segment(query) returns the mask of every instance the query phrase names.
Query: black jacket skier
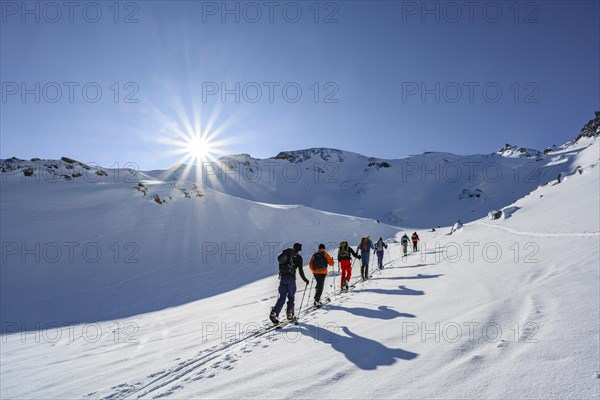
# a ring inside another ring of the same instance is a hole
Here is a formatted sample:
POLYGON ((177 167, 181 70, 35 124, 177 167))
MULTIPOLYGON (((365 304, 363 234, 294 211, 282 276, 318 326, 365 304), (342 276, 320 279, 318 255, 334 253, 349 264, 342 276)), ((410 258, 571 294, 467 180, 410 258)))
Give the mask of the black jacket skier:
POLYGON ((286 260, 282 263, 280 260, 279 269, 280 282, 278 291, 279 296, 275 305, 271 310, 269 317, 273 323, 279 323, 278 316, 284 305, 287 296, 287 317, 289 321, 295 319, 294 312, 294 304, 296 289, 296 270, 298 270, 300 276, 307 285, 309 282, 304 273, 303 268, 303 260, 299 253, 302 247, 301 243, 295 243, 293 247, 284 250, 279 257, 286 260))

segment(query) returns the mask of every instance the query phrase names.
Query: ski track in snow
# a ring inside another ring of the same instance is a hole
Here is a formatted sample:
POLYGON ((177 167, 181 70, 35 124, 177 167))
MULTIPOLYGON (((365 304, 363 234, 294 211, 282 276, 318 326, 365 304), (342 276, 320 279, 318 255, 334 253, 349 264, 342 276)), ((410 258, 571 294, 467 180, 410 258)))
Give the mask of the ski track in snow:
POLYGON ((248 353, 261 344, 260 339, 252 333, 245 337, 231 342, 213 346, 199 352, 196 357, 180 362, 174 367, 161 370, 149 375, 145 379, 133 384, 124 383, 112 387, 113 392, 101 398, 108 400, 130 398, 134 396, 138 398, 152 396, 152 398, 162 398, 170 395, 182 387, 181 382, 197 381, 204 378, 214 378, 220 370, 231 370, 239 357, 237 351, 248 353), (192 373, 196 375, 186 377, 192 373), (253 339, 259 339, 254 343, 253 339))
MULTIPOLYGON (((216 377, 220 372, 231 370, 242 356, 252 352, 256 349, 269 347, 269 343, 279 340, 274 330, 264 334, 260 332, 251 333, 239 339, 230 342, 215 345, 199 352, 196 357, 180 362, 174 367, 158 371, 149 375, 144 379, 134 383, 124 383, 111 387, 112 392, 102 396, 97 392, 90 393, 85 397, 92 398, 101 398, 105 400, 110 400, 134 398, 164 398, 172 395, 187 383, 216 377)), ((341 304, 351 299, 355 294, 351 291, 343 294, 338 292, 332 294, 332 300, 330 304, 341 304)), ((308 322, 314 319, 321 310, 323 315, 329 312, 326 307, 320 310, 313 310, 307 314, 305 319, 299 322, 308 322)), ((361 283, 360 279, 356 279, 354 285, 372 284, 376 281, 369 280, 361 283)), ((370 277, 381 274, 382 270, 376 269, 370 277)), ((386 264, 388 268, 394 265, 394 259, 386 264)), ((334 275, 335 279, 339 279, 339 275, 334 275)))
POLYGON ((476 224, 484 226, 503 230, 513 234, 524 236, 528 236, 544 238, 557 237, 591 237, 600 236, 600 232, 578 233, 552 233, 530 232, 520 231, 515 229, 509 228, 504 226, 491 224, 480 221, 475 221, 476 224))

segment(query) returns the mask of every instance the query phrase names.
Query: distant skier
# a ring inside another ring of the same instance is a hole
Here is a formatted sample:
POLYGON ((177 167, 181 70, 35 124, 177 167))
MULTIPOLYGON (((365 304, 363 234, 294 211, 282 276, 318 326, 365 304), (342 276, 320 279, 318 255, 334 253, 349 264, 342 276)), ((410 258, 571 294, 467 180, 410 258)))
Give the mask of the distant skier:
POLYGON ((370 250, 375 250, 375 249, 369 235, 362 238, 360 243, 357 249, 357 254, 360 249, 361 255, 361 259, 362 263, 361 268, 361 276, 363 280, 368 280, 368 271, 370 255, 370 250))
POLYGON ((411 239, 413 244, 413 252, 417 252, 418 251, 418 247, 417 245, 420 239, 416 231, 412 235, 411 239))
POLYGON ((458 220, 454 225, 451 230, 450 234, 454 233, 456 231, 459 229, 461 229, 463 225, 459 218, 458 220))
POLYGON ((387 244, 383 241, 382 237, 379 237, 379 238, 375 245, 375 253, 377 254, 378 260, 378 267, 379 269, 383 269, 383 263, 384 249, 387 249, 387 244))
POLYGON ((401 237, 401 244, 403 248, 403 255, 406 256, 407 256, 407 251, 409 240, 409 238, 406 233, 401 237))
POLYGON ((348 244, 347 241, 342 241, 339 246, 338 253, 338 261, 339 261, 342 274, 341 275, 341 281, 340 286, 341 290, 348 290, 348 284, 351 278, 352 270, 351 264, 350 260, 352 255, 356 258, 361 259, 361 256, 356 253, 348 244))
POLYGON ((319 244, 318 251, 313 254, 310 260, 309 265, 316 281, 316 285, 314 301, 314 305, 318 307, 322 306, 321 297, 323 290, 326 277, 328 273, 328 266, 333 266, 334 262, 330 255, 325 250, 325 244, 319 244))
POLYGON ((279 323, 278 315, 282 309, 287 296, 287 320, 293 320, 296 318, 294 314, 294 303, 296 288, 296 278, 295 271, 298 270, 301 278, 308 285, 309 282, 305 275, 302 267, 303 261, 300 255, 302 245, 299 243, 295 243, 292 248, 287 248, 278 256, 279 268, 279 276, 280 282, 278 291, 279 296, 275 305, 271 310, 269 317, 271 321, 275 324, 279 323))

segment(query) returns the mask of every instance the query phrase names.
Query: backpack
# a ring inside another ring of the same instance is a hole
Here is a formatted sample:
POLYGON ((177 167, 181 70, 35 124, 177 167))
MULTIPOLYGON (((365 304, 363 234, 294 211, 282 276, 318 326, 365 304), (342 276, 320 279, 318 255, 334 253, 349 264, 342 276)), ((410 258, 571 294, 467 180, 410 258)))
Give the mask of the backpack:
POLYGON ((404 244, 408 244, 408 238, 407 236, 403 236, 401 240, 401 242, 404 246, 404 244))
POLYGON ((339 246, 338 255, 338 259, 343 259, 348 258, 350 257, 350 253, 348 248, 348 244, 346 241, 342 241, 339 246))
POLYGON ((360 248, 363 251, 368 251, 368 241, 366 237, 365 237, 361 239, 360 248))
POLYGON ((324 252, 317 251, 313 256, 313 263, 312 261, 313 270, 319 270, 326 269, 328 265, 327 262, 324 252))
POLYGON ((295 274, 295 268, 293 264, 292 249, 286 249, 279 254, 277 258, 279 265, 279 272, 283 274, 295 274))

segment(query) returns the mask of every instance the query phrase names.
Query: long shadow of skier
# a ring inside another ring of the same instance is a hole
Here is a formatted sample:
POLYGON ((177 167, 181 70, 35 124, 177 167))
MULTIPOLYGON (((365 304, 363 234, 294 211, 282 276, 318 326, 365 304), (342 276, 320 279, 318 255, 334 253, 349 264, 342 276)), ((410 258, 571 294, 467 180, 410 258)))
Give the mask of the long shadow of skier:
POLYGON ((409 289, 404 285, 399 286, 399 290, 397 289, 390 290, 386 289, 378 289, 374 288, 362 289, 356 289, 355 292, 368 292, 381 294, 398 295, 409 295, 413 296, 418 295, 424 295, 425 293, 424 291, 416 290, 409 289))
POLYGON ((340 328, 344 335, 337 333, 340 327, 337 327, 334 331, 309 324, 301 323, 301 325, 288 330, 291 332, 296 331, 333 347, 332 348, 341 353, 351 362, 361 369, 366 370, 374 370, 381 366, 393 365, 398 359, 405 360, 414 360, 419 354, 401 349, 390 348, 374 340, 358 335, 345 326, 340 328))
POLYGON ((415 318, 416 316, 412 314, 408 313, 401 313, 386 306, 380 306, 376 309, 372 309, 359 307, 352 308, 335 305, 329 305, 327 308, 330 310, 338 310, 347 312, 352 314, 358 316, 375 319, 390 320, 401 317, 408 318, 415 318))
POLYGON ((423 254, 427 255, 434 254, 443 253, 444 251, 443 247, 438 250, 424 251, 420 253, 423 254))
POLYGON ((387 269, 393 269, 410 268, 415 268, 424 267, 430 265, 434 265, 432 264, 417 264, 415 265, 397 266, 395 266, 385 267, 384 270, 387 269))
POLYGON ((415 276, 410 276, 390 277, 386 277, 376 278, 379 280, 403 280, 422 279, 430 279, 437 278, 444 275, 444 274, 427 275, 425 274, 418 274, 415 276))

